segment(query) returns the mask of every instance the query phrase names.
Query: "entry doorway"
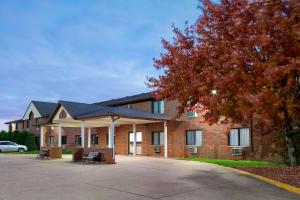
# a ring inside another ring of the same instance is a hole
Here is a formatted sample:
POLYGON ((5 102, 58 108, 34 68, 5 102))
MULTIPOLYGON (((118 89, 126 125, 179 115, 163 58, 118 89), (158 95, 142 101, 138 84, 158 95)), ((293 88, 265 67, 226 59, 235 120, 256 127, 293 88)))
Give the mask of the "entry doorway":
MULTIPOLYGON (((136 132, 136 155, 141 155, 142 153, 142 132, 136 132)), ((132 154, 133 154, 134 150, 133 143, 134 145, 134 135, 133 133, 129 133, 129 152, 127 153, 132 154)))

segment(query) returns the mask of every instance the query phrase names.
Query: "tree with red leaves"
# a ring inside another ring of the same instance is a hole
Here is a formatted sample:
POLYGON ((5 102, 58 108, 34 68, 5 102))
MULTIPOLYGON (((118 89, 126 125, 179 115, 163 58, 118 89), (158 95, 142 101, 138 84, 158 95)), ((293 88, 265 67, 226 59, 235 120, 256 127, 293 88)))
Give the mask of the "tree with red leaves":
POLYGON ((184 112, 198 105, 199 111, 203 111, 205 120, 210 123, 222 122, 227 123, 242 123, 249 122, 251 117, 255 115, 255 125, 261 127, 265 130, 281 130, 286 139, 290 165, 296 165, 295 148, 292 137, 296 129, 300 127, 296 125, 300 120, 300 4, 298 0, 263 0, 259 1, 239 0, 223 0, 219 3, 214 3, 208 0, 202 0, 199 7, 202 12, 195 24, 182 31, 176 28, 173 29, 175 36, 172 43, 162 39, 163 46, 166 51, 162 53, 160 58, 154 60, 155 67, 159 70, 164 70, 163 74, 157 78, 148 78, 148 86, 154 89, 157 98, 176 99, 179 103, 179 114, 184 112))

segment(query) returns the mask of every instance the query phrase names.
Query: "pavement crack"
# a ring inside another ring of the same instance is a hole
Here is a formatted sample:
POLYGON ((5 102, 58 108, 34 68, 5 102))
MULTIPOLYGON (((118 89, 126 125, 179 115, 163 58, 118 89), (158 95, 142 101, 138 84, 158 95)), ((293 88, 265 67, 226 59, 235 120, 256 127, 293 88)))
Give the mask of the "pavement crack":
POLYGON ((158 198, 149 196, 137 193, 131 192, 126 191, 118 189, 111 187, 107 187, 99 185, 95 185, 90 183, 84 183, 90 186, 98 188, 99 187, 106 189, 107 189, 111 190, 125 193, 138 196, 152 199, 160 199, 158 198))

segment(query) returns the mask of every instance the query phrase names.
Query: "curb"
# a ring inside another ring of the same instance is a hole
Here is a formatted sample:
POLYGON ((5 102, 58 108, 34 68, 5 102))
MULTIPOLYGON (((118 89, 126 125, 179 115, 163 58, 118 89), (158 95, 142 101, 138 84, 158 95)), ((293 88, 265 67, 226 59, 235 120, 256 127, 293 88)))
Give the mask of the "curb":
POLYGON ((270 184, 272 185, 288 191, 291 192, 298 194, 300 194, 300 188, 293 186, 292 186, 288 184, 273 180, 259 175, 253 174, 249 172, 244 171, 233 168, 228 168, 231 170, 240 174, 246 175, 252 177, 253 177, 260 180, 270 184))

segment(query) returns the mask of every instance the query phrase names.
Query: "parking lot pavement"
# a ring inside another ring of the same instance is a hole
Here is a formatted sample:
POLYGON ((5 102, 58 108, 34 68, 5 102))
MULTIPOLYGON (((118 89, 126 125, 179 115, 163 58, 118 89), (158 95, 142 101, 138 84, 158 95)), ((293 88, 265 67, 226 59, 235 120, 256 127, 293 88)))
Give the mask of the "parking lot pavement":
POLYGON ((228 200, 251 200, 270 199, 274 200, 295 199, 299 200, 300 196, 283 190, 260 181, 243 175, 237 174, 223 167, 204 163, 177 160, 146 157, 117 156, 117 164, 113 165, 105 165, 72 163, 70 156, 61 160, 36 160, 34 155, 0 155, 0 200, 34 200, 41 199, 54 200, 68 199, 76 200, 82 199, 101 200, 136 199, 140 200, 153 199, 164 199, 172 200, 179 199, 190 200, 188 199, 207 200, 221 199, 228 200))

